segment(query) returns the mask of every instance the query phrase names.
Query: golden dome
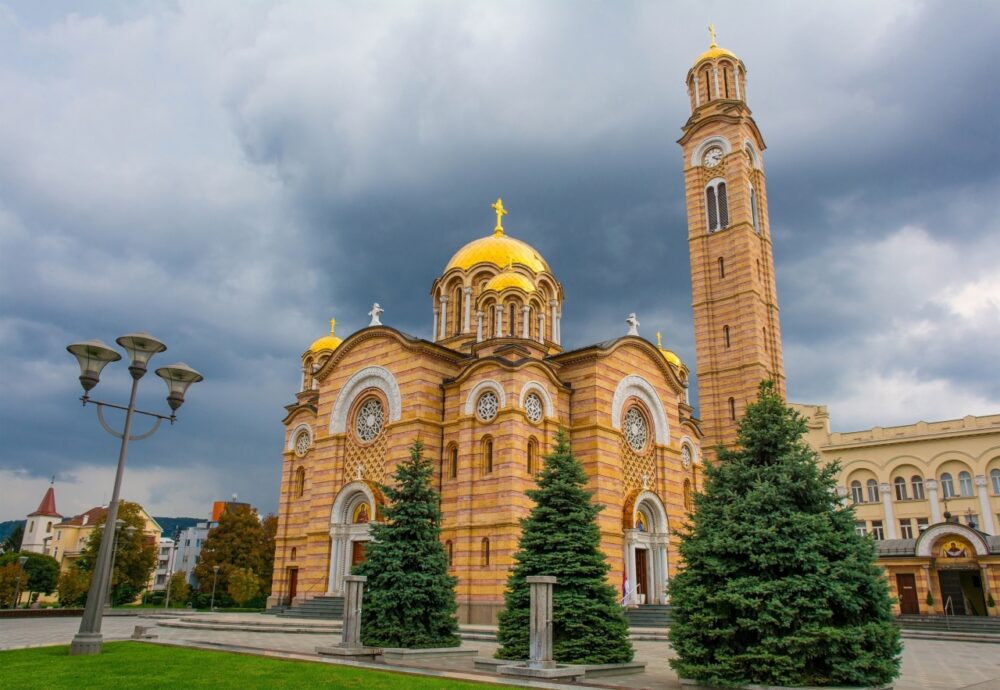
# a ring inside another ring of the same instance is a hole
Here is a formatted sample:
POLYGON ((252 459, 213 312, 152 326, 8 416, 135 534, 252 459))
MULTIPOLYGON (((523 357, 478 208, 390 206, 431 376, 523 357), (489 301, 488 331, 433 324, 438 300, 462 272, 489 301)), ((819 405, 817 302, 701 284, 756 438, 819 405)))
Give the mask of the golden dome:
POLYGON ((487 284, 485 289, 500 292, 508 288, 518 288, 528 293, 534 292, 536 288, 525 276, 508 270, 493 277, 487 284))
POLYGON ((496 226, 492 235, 472 241, 455 253, 445 268, 445 273, 455 267, 466 270, 479 263, 490 263, 499 268, 507 267, 514 263, 522 265, 537 273, 544 271, 550 272, 547 263, 535 249, 526 243, 506 235, 502 226, 502 216, 508 214, 499 198, 493 206, 497 216, 496 226))
POLYGON ((712 37, 710 48, 700 55, 694 62, 695 66, 702 61, 708 59, 716 59, 722 57, 728 57, 739 62, 739 58, 733 53, 727 49, 721 48, 717 45, 716 40, 714 25, 709 25, 709 30, 712 37))
POLYGON ((662 347, 662 343, 661 332, 656 332, 657 340, 657 347, 663 357, 671 364, 678 367, 683 367, 682 361, 680 359, 675 353, 662 347))
POLYGON ((336 319, 330 319, 330 334, 322 337, 313 342, 309 348, 308 352, 314 353, 326 350, 335 350, 343 341, 335 335, 335 329, 336 319))

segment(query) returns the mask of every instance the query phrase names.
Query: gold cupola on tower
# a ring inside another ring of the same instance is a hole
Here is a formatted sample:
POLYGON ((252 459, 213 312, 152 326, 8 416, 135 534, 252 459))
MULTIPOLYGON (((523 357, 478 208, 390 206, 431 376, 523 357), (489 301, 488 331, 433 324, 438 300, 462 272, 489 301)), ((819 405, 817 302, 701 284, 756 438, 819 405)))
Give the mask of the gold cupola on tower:
POLYGON ((309 353, 314 354, 326 351, 333 351, 341 344, 342 340, 335 335, 335 331, 336 319, 330 319, 330 333, 314 341, 308 350, 309 353))
POLYGON ((744 63, 732 52, 717 45, 714 25, 709 25, 711 40, 710 47, 697 58, 688 73, 687 82, 692 111, 714 102, 724 103, 732 101, 745 101, 745 89, 746 69, 744 63))

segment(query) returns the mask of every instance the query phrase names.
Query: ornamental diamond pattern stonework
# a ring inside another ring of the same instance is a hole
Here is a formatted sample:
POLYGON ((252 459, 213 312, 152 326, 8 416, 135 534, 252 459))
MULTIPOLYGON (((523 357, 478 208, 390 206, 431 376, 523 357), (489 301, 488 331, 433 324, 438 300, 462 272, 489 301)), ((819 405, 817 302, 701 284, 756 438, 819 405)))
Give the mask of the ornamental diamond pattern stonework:
POLYGON ((543 414, 543 405, 539 396, 531 392, 525 399, 524 407, 527 416, 529 420, 535 423, 539 422, 542 418, 543 414))
POLYGON ((499 407, 499 400, 495 393, 491 391, 485 391, 479 398, 477 402, 477 415, 484 421, 491 421, 496 417, 499 407))
POLYGON ((386 478, 385 465, 388 443, 386 434, 380 434, 373 442, 365 444, 361 443, 348 434, 345 456, 345 471, 344 484, 358 480, 365 480, 383 484, 386 478))
POLYGON ((651 450, 643 454, 636 453, 623 433, 621 437, 621 454, 624 479, 623 484, 623 495, 628 495, 632 491, 648 489, 655 486, 656 470, 654 459, 655 453, 651 450))
POLYGON ((645 417, 637 407, 631 407, 626 413, 623 420, 622 429, 626 439, 634 451, 639 452, 645 451, 648 438, 648 426, 645 417))
POLYGON ((355 427, 358 438, 364 442, 370 442, 378 436, 382 429, 384 421, 384 410, 381 401, 376 398, 371 398, 363 403, 356 414, 355 427))

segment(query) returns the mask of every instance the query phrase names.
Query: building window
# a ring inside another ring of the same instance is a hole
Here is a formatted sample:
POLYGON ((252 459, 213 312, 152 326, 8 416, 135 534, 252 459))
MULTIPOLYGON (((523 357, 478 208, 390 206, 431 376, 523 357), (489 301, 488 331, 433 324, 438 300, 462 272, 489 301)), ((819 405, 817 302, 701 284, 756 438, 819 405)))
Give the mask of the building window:
POLYGON ((461 331, 462 296, 462 290, 461 285, 455 288, 453 297, 454 303, 454 321, 453 334, 456 336, 460 335, 461 331))
POLYGON ((450 454, 450 468, 449 472, 450 478, 454 479, 457 478, 458 468, 458 446, 452 446, 450 454))
POLYGON ((530 475, 534 475, 537 471, 537 440, 533 437, 529 439, 527 449, 527 470, 530 475))
POLYGON ((760 231, 759 216, 757 196, 754 188, 751 184, 749 191, 751 209, 752 223, 754 229, 759 235, 760 231))
POLYGON ((625 413, 622 424, 623 432, 630 447, 637 452, 642 452, 646 449, 648 438, 648 425, 645 416, 638 406, 633 405, 625 413))
POLYGON ((857 504, 864 503, 864 497, 863 488, 861 482, 857 480, 853 480, 851 484, 851 490, 852 498, 853 502, 857 504))
POLYGON ((908 518, 904 519, 899 519, 900 533, 900 538, 905 539, 913 539, 912 523, 911 519, 908 518))
POLYGON ((902 477, 896 477, 894 481, 895 495, 897 501, 903 501, 908 500, 907 488, 905 479, 902 477))
POLYGON ((355 429, 357 436, 361 441, 366 443, 374 440, 382 430, 384 421, 384 408, 380 399, 372 397, 364 401, 359 407, 355 416, 355 429))
POLYGON ((929 518, 917 518, 916 522, 918 534, 922 533, 924 531, 928 528, 929 524, 929 518))
POLYGON ((481 566, 490 566, 490 542, 488 538, 483 538, 481 542, 481 566))
POLYGON ((294 562, 297 558, 297 547, 292 547, 290 553, 290 560, 294 562))
POLYGON ((294 491, 296 496, 299 497, 303 496, 305 480, 305 472, 304 468, 300 466, 296 471, 294 485, 294 491))
POLYGON ((707 211, 708 231, 713 232, 727 228, 729 224, 726 184, 723 180, 719 179, 710 183, 705 189, 705 199, 707 211))
POLYGON ((885 540, 883 524, 882 520, 873 520, 871 523, 871 533, 876 540, 885 540))
POLYGON ((972 528, 978 528, 980 523, 978 513, 967 512, 963 517, 966 525, 972 528))
POLYGON ((482 466, 484 474, 489 474, 493 472, 493 439, 487 436, 482 443, 482 466))
POLYGON ((736 407, 734 398, 730 397, 728 400, 730 418, 733 422, 736 420, 736 407))
POLYGON ((524 407, 526 415, 530 422, 537 423, 542 419, 543 413, 543 404, 541 399, 536 393, 529 393, 525 398, 524 407))
POLYGON ((454 563, 453 560, 453 542, 449 540, 445 542, 445 547, 447 559, 447 563, 448 567, 452 567, 454 563))
POLYGON ((768 344, 767 331, 766 327, 762 327, 762 336, 764 345, 764 349, 766 353, 768 350, 768 344))
POLYGON ((911 484, 914 500, 923 500, 925 497, 923 479, 918 475, 911 476, 911 484))
POLYGON ((861 536, 865 536, 867 534, 865 521, 855 521, 855 532, 861 536))
POLYGON ((959 472, 959 489, 962 497, 970 497, 974 496, 973 484, 971 474, 966 471, 959 472))
POLYGON ((728 325, 723 326, 723 334, 725 347, 728 349, 731 346, 730 329, 728 325))
POLYGON ((723 257, 718 257, 719 277, 721 278, 725 278, 725 262, 723 257))
POLYGON ((941 478, 942 498, 953 498, 956 496, 954 486, 952 475, 949 473, 942 473, 941 478))
POLYGON ((515 336, 515 330, 516 308, 515 304, 511 303, 509 306, 509 322, 508 333, 511 337, 515 336))
POLYGON ((868 501, 874 503, 879 502, 879 490, 877 481, 874 479, 869 479, 866 483, 868 501))
POLYGON ((485 422, 491 422, 497 415, 499 407, 499 399, 495 392, 488 390, 481 394, 477 402, 476 408, 479 418, 485 422))
POLYGON ((692 488, 690 479, 685 479, 683 486, 683 497, 685 509, 691 511, 693 507, 692 488))
POLYGON ((1000 495, 1000 469, 994 469, 990 472, 993 493, 996 495, 1000 495))

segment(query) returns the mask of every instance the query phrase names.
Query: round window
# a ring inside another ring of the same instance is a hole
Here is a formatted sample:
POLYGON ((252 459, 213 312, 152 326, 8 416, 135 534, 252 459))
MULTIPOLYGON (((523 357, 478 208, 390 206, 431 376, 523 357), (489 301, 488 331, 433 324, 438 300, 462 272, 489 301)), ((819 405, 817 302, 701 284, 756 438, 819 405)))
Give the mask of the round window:
POLYGON ((382 430, 384 421, 384 411, 383 406, 380 400, 376 398, 370 398, 363 403, 359 408, 356 414, 355 425, 356 434, 361 441, 366 442, 374 440, 382 430))
POLYGON ((484 421, 492 421, 497 415, 499 407, 499 400, 496 394, 492 391, 485 391, 479 398, 477 402, 477 412, 480 418, 484 421))
POLYGON ((648 438, 648 427, 646 419, 638 407, 633 406, 626 412, 623 422, 623 431, 627 441, 633 450, 637 451, 641 451, 645 449, 648 438))
POLYGON ((303 429, 296 436, 294 442, 294 449, 296 454, 301 457, 305 455, 309 448, 311 441, 309 433, 307 430, 303 429))
POLYGON ((686 469, 690 467, 692 460, 692 455, 690 447, 686 445, 682 445, 682 463, 684 468, 686 469))
POLYGON ((536 423, 542 419, 543 413, 543 405, 540 397, 534 393, 530 393, 525 397, 524 407, 527 417, 531 422, 536 423))

